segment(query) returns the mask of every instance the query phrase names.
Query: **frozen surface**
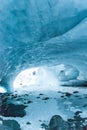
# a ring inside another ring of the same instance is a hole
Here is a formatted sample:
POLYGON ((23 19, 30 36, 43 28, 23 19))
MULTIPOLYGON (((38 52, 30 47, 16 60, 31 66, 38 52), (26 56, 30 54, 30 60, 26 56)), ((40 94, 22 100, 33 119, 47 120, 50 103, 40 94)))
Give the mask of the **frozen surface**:
MULTIPOLYGON (((43 123, 47 124, 53 115, 60 115, 65 120, 73 117, 76 111, 82 111, 81 117, 86 117, 87 109, 87 76, 87 0, 82 1, 80 0, 14 0, 2 1, 0 0, 1 4, 0 5, 0 93, 10 92, 14 92, 12 96, 16 98, 9 97, 13 103, 18 104, 22 103, 27 105, 26 109, 26 114, 23 118, 17 117, 16 118, 12 117, 6 117, 0 116, 4 119, 13 119, 17 120, 20 125, 22 130, 42 130, 41 125, 43 123)), ((4 104, 0 98, 0 105, 4 104)))
POLYGON ((60 115, 65 121, 70 118, 73 118, 74 114, 78 111, 83 112, 79 115, 84 118, 87 117, 86 115, 87 111, 87 90, 86 92, 85 88, 76 88, 70 87, 72 88, 64 87, 59 87, 57 91, 32 91, 34 92, 20 91, 19 93, 17 92, 13 94, 11 94, 15 96, 10 97, 12 96, 10 95, 8 99, 15 104, 23 104, 27 106, 25 110, 26 111, 26 115, 23 117, 22 118, 18 117, 3 117, 3 119, 13 119, 17 121, 20 125, 22 130, 44 130, 41 128, 41 124, 44 123, 48 125, 50 120, 53 115, 60 115))
POLYGON ((65 0, 54 0, 56 1, 50 0, 52 1, 46 0, 42 1, 42 0, 37 1, 35 0, 26 0, 20 1, 22 0, 16 1, 10 0, 7 2, 4 0, 0 6, 0 76, 1 86, 3 86, 8 90, 6 91, 11 91, 12 89, 12 85, 15 78, 21 71, 29 68, 45 66, 53 66, 62 64, 66 64, 71 65, 71 66, 76 68, 79 72, 79 78, 82 80, 86 81, 87 79, 87 74, 85 73, 87 70, 87 52, 86 42, 87 40, 87 7, 86 0, 83 2, 79 0, 75 1, 69 0, 63 1, 65 0))

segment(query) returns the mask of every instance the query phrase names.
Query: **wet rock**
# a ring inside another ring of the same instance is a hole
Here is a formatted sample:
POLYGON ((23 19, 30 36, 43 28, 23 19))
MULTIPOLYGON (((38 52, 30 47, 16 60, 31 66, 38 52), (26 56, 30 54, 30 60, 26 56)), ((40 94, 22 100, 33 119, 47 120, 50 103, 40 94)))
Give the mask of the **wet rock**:
POLYGON ((83 106, 83 107, 87 107, 87 104, 86 104, 84 105, 83 106))
POLYGON ((31 123, 29 122, 25 123, 28 125, 31 125, 31 123))
POLYGON ((17 96, 17 94, 14 95, 6 93, 7 94, 4 94, 0 95, 0 102, 1 100, 0 107, 0 115, 7 117, 22 117, 26 115, 25 109, 26 107, 26 105, 19 103, 21 104, 19 104, 15 102, 14 104, 14 100, 17 96), (12 98, 13 96, 13 100, 12 98))
POLYGON ((72 93, 76 94, 74 93, 79 93, 79 91, 75 91, 72 93))
POLYGON ((67 120, 69 125, 69 130, 75 130, 73 129, 78 130, 87 130, 85 129, 87 125, 87 118, 85 117, 86 118, 82 118, 80 115, 81 112, 82 114, 82 111, 76 111, 73 118, 67 120))
POLYGON ((73 94, 67 92, 66 91, 65 96, 69 97, 73 94))
POLYGON ((13 120, 4 120, 3 123, 3 125, 8 126, 10 128, 12 129, 10 130, 21 130, 20 126, 17 121, 13 120))
POLYGON ((45 98, 41 99, 43 100, 47 100, 51 98, 47 97, 45 98))
POLYGON ((36 97, 38 99, 41 97, 38 97, 40 96, 36 97))
POLYGON ((63 94, 61 97, 62 98, 64 98, 63 94))
POLYGON ((42 122, 42 120, 39 120, 39 122, 42 122))
POLYGON ((11 103, 10 103, 4 102, 6 103, 2 103, 1 107, 0 112, 1 115, 7 117, 22 117, 26 115, 26 113, 24 109, 26 108, 26 106, 21 104, 19 105, 18 103, 18 105, 11 103))
POLYGON ((41 126, 42 130, 44 128, 46 130, 48 130, 48 126, 44 123, 42 123, 41 126))
POLYGON ((64 100, 67 100, 67 98, 64 98, 64 100))
POLYGON ((27 101, 28 104, 33 103, 33 101, 29 101, 31 100, 27 101))
POLYGON ((81 111, 77 111, 76 110, 75 115, 78 115, 83 112, 81 111))
POLYGON ((13 120, 3 120, 2 118, 2 124, 0 124, 0 130, 21 130, 20 126, 17 121, 13 120))
POLYGON ((45 94, 40 93, 39 95, 41 96, 45 94))
POLYGON ((5 125, 1 126, 0 125, 0 130, 12 130, 14 129, 7 127, 9 126, 3 126, 5 125))
POLYGON ((47 130, 68 130, 68 123, 62 119, 62 117, 58 115, 54 115, 51 119, 47 130))

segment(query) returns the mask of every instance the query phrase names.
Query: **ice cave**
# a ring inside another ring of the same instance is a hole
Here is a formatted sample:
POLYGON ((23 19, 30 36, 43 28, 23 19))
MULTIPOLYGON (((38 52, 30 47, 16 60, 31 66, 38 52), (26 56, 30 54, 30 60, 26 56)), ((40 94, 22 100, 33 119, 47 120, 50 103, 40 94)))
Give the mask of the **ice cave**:
POLYGON ((14 0, 4 0, 0 0, 1 4, 0 5, 0 123, 0 130, 5 130, 5 128, 8 130, 59 130, 61 127, 61 130, 87 130, 87 105, 86 101, 87 97, 87 0, 82 1, 80 0, 14 0), (53 123, 55 122, 61 122, 60 125, 53 123), (9 122, 13 123, 11 126, 9 122), (77 121, 76 125, 74 121, 77 121), (18 113, 17 108, 20 112, 18 113), (85 122, 82 124, 80 123, 85 122))

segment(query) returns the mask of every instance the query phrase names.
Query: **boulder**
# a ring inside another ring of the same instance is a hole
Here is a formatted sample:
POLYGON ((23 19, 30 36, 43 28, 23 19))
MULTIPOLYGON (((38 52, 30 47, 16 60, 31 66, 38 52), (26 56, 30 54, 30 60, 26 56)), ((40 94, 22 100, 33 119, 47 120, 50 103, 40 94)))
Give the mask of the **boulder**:
POLYGON ((48 130, 68 130, 68 123, 62 119, 62 117, 58 115, 54 115, 51 119, 48 127, 48 130))

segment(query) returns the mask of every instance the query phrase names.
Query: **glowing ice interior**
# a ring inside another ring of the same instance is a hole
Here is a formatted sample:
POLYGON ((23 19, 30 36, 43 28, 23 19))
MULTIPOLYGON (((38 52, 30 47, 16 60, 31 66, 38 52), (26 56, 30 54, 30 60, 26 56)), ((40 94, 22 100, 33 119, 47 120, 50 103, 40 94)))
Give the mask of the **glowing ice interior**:
POLYGON ((34 68, 27 69, 23 71, 18 74, 13 82, 13 89, 16 91, 20 90, 22 87, 22 90, 37 90, 35 91, 42 90, 53 90, 58 89, 58 88, 61 84, 61 82, 67 82, 67 83, 71 80, 77 80, 78 76, 79 76, 79 72, 76 68, 69 65, 59 64, 61 65, 58 65, 50 67, 43 66, 34 68))

